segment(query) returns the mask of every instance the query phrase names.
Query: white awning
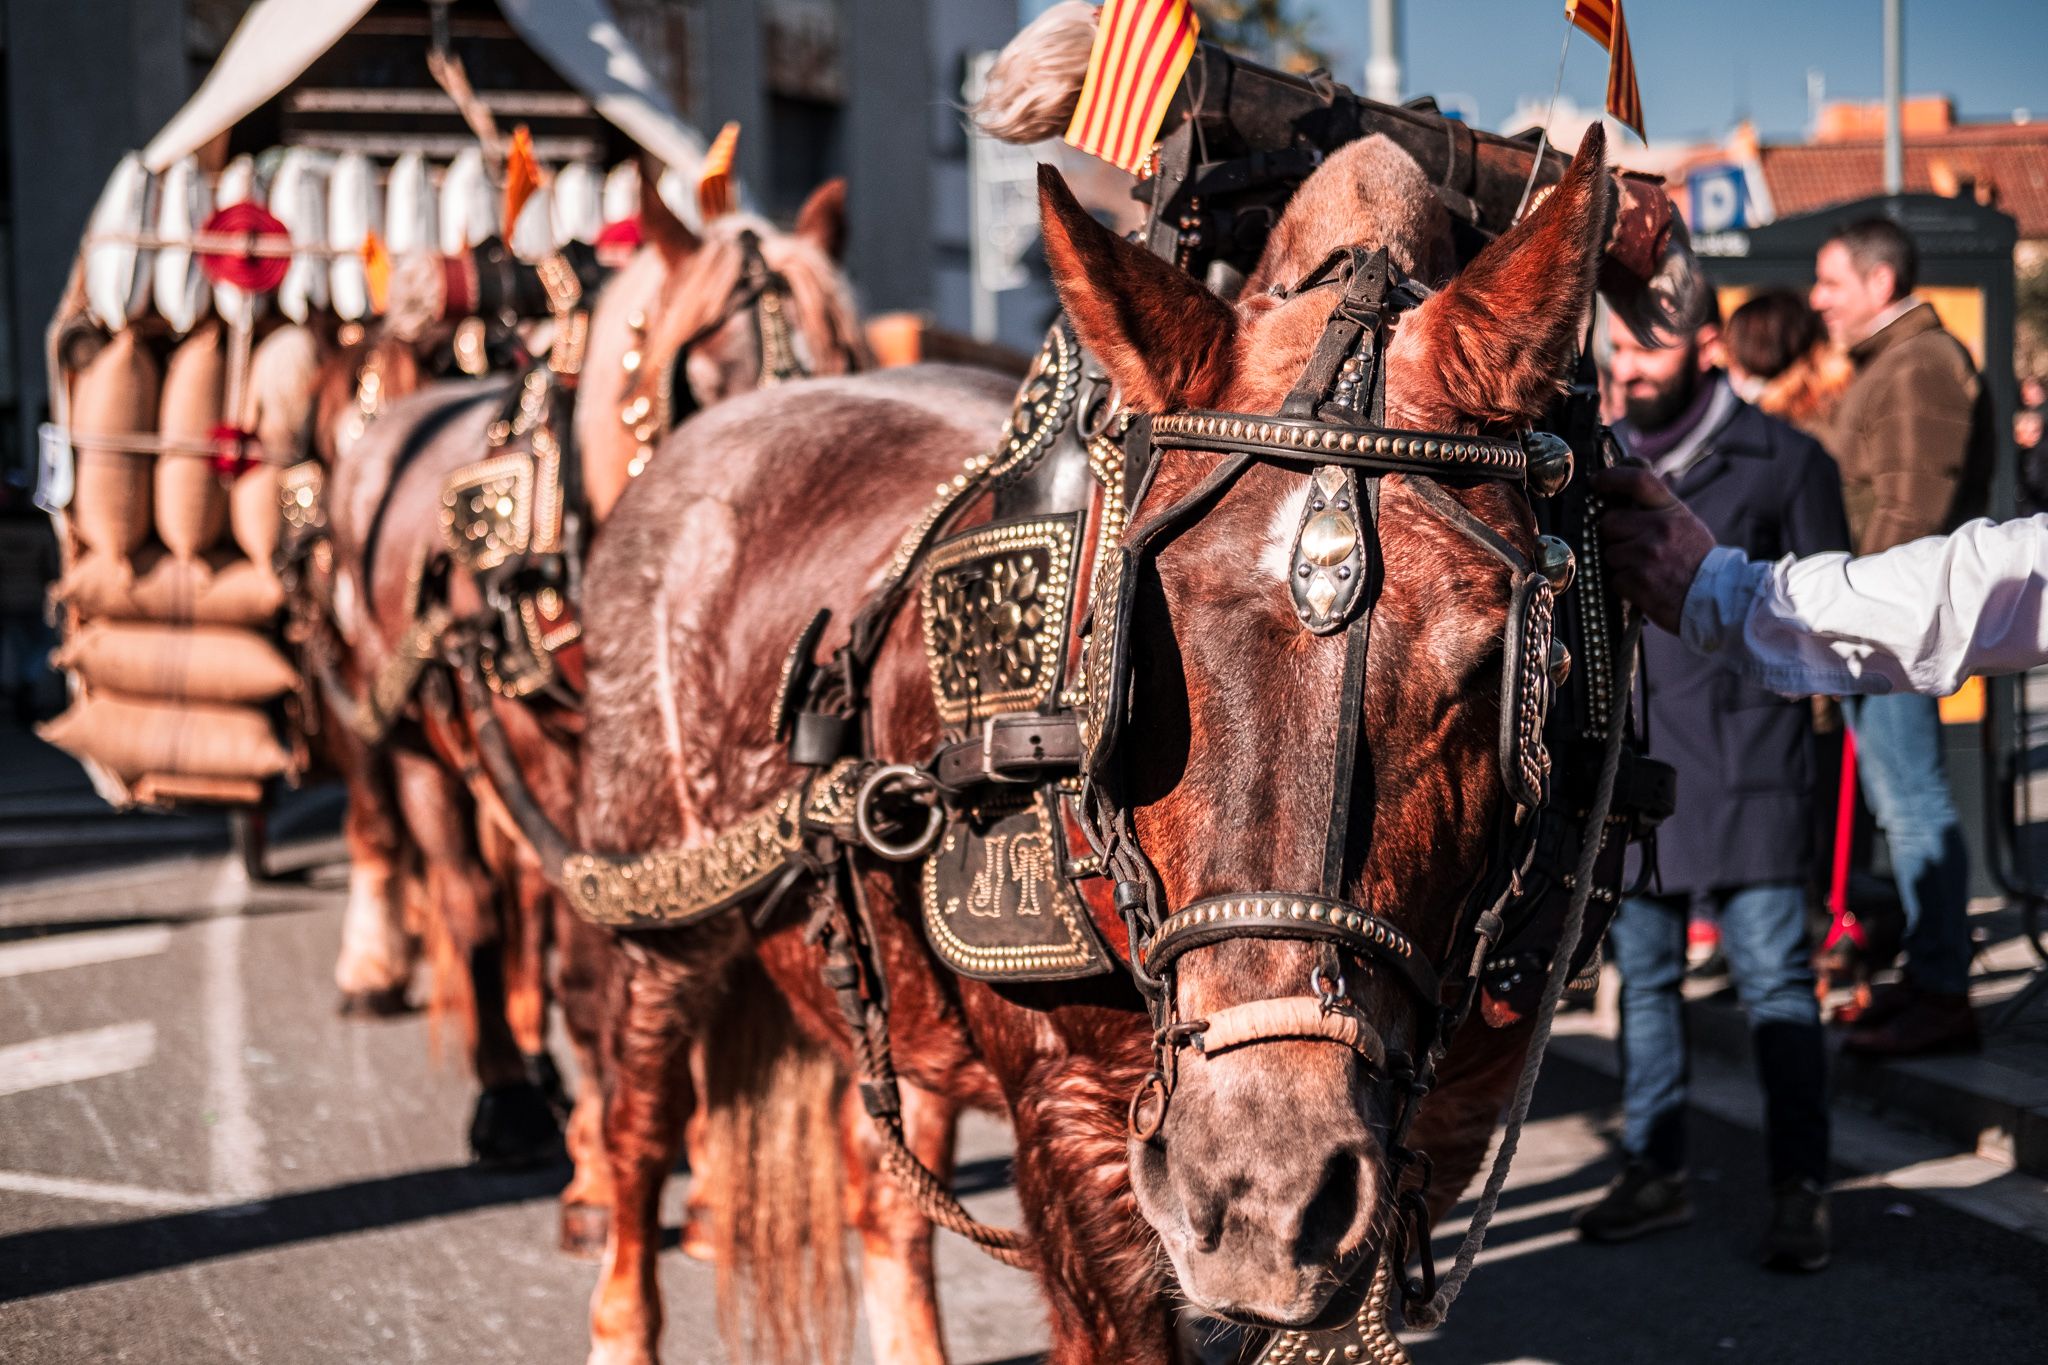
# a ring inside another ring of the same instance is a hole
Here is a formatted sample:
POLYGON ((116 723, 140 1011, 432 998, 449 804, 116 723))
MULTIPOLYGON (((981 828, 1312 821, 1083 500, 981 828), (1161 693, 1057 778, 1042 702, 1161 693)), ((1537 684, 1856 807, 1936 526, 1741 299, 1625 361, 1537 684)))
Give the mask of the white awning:
POLYGON ((506 21, 572 86, 590 100, 597 111, 664 164, 696 180, 707 144, 676 112, 602 0, 498 0, 506 21))
MULTIPOLYGON (((372 8, 377 0, 260 0, 252 5, 198 91, 145 148, 143 163, 157 173, 210 141, 287 88, 372 8)), ((512 27, 573 87, 589 99, 598 113, 667 165, 695 179, 706 147, 703 138, 677 115, 602 0, 499 0, 499 7, 512 27)))
POLYGON ((376 0, 259 0, 248 11, 199 89, 145 148, 142 161, 149 172, 158 173, 212 140, 281 92, 371 10, 376 0))

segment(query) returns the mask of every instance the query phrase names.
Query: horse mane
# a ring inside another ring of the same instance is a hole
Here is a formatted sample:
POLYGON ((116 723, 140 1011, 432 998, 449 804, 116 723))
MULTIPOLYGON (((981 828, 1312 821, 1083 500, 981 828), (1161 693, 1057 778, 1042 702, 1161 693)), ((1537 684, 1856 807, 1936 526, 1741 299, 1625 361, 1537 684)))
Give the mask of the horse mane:
POLYGON ((1084 0, 1061 0, 1024 28, 1002 49, 987 75, 983 92, 969 112, 982 132, 1007 143, 1028 144, 1056 136, 1068 126, 1079 98, 1096 31, 1098 9, 1084 0))

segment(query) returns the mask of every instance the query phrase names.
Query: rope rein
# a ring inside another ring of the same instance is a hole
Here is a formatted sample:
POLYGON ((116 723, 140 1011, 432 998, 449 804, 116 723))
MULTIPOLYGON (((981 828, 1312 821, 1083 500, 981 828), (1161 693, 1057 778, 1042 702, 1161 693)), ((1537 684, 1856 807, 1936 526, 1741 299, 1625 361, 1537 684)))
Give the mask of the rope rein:
POLYGON ((1642 619, 1638 614, 1623 631, 1622 654, 1625 661, 1616 695, 1623 700, 1613 708, 1604 742, 1602 766, 1589 822, 1599 835, 1587 838, 1581 848, 1561 940, 1551 962, 1537 1014, 1537 1022, 1496 1157, 1452 1266, 1428 1304, 1408 1309, 1408 1325, 1425 1330, 1441 1326, 1471 1272, 1496 1211, 1529 1109, 1559 1003, 1568 982, 1583 926, 1585 909, 1593 889, 1593 871, 1606 844, 1609 814, 1616 785, 1629 708, 1626 699, 1632 695, 1642 619))

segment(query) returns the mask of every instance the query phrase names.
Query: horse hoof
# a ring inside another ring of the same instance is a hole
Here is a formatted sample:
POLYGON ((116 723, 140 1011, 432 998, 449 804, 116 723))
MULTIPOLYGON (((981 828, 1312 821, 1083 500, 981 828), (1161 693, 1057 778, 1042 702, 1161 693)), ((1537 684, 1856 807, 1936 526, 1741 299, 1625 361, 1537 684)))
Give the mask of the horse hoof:
POLYGON ((338 1013, 344 1018, 366 1020, 392 1017, 407 1013, 411 1010, 407 989, 403 984, 366 990, 342 992, 338 1013))
POLYGON ((560 1131, 544 1092, 529 1081, 486 1088, 477 1103, 468 1134, 474 1163, 486 1169, 503 1170, 533 1167, 562 1159, 564 1152, 560 1131))
POLYGON ((563 1203, 560 1211, 559 1250, 577 1261, 599 1262, 602 1258, 608 1235, 609 1211, 605 1206, 587 1203, 563 1203))
POLYGON ((712 1264, 716 1262, 715 1248, 704 1219, 692 1213, 687 1213, 680 1232, 679 1249, 690 1259, 703 1263, 712 1264))

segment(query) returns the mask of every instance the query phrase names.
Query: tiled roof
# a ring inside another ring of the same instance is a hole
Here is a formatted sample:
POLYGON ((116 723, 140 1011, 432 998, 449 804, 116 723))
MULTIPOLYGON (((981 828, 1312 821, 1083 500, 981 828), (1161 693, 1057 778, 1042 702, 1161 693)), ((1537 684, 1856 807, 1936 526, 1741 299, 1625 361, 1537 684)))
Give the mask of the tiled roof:
MULTIPOLYGON (((2048 124, 1962 124, 1938 135, 1905 139, 1904 179, 1907 192, 1952 192, 1957 180, 1991 188, 1993 206, 2016 218, 2021 239, 2048 239, 2048 124)), ((1872 139, 1821 144, 1762 146, 1759 156, 1775 213, 1786 216, 1883 193, 1882 143, 1872 139)))

